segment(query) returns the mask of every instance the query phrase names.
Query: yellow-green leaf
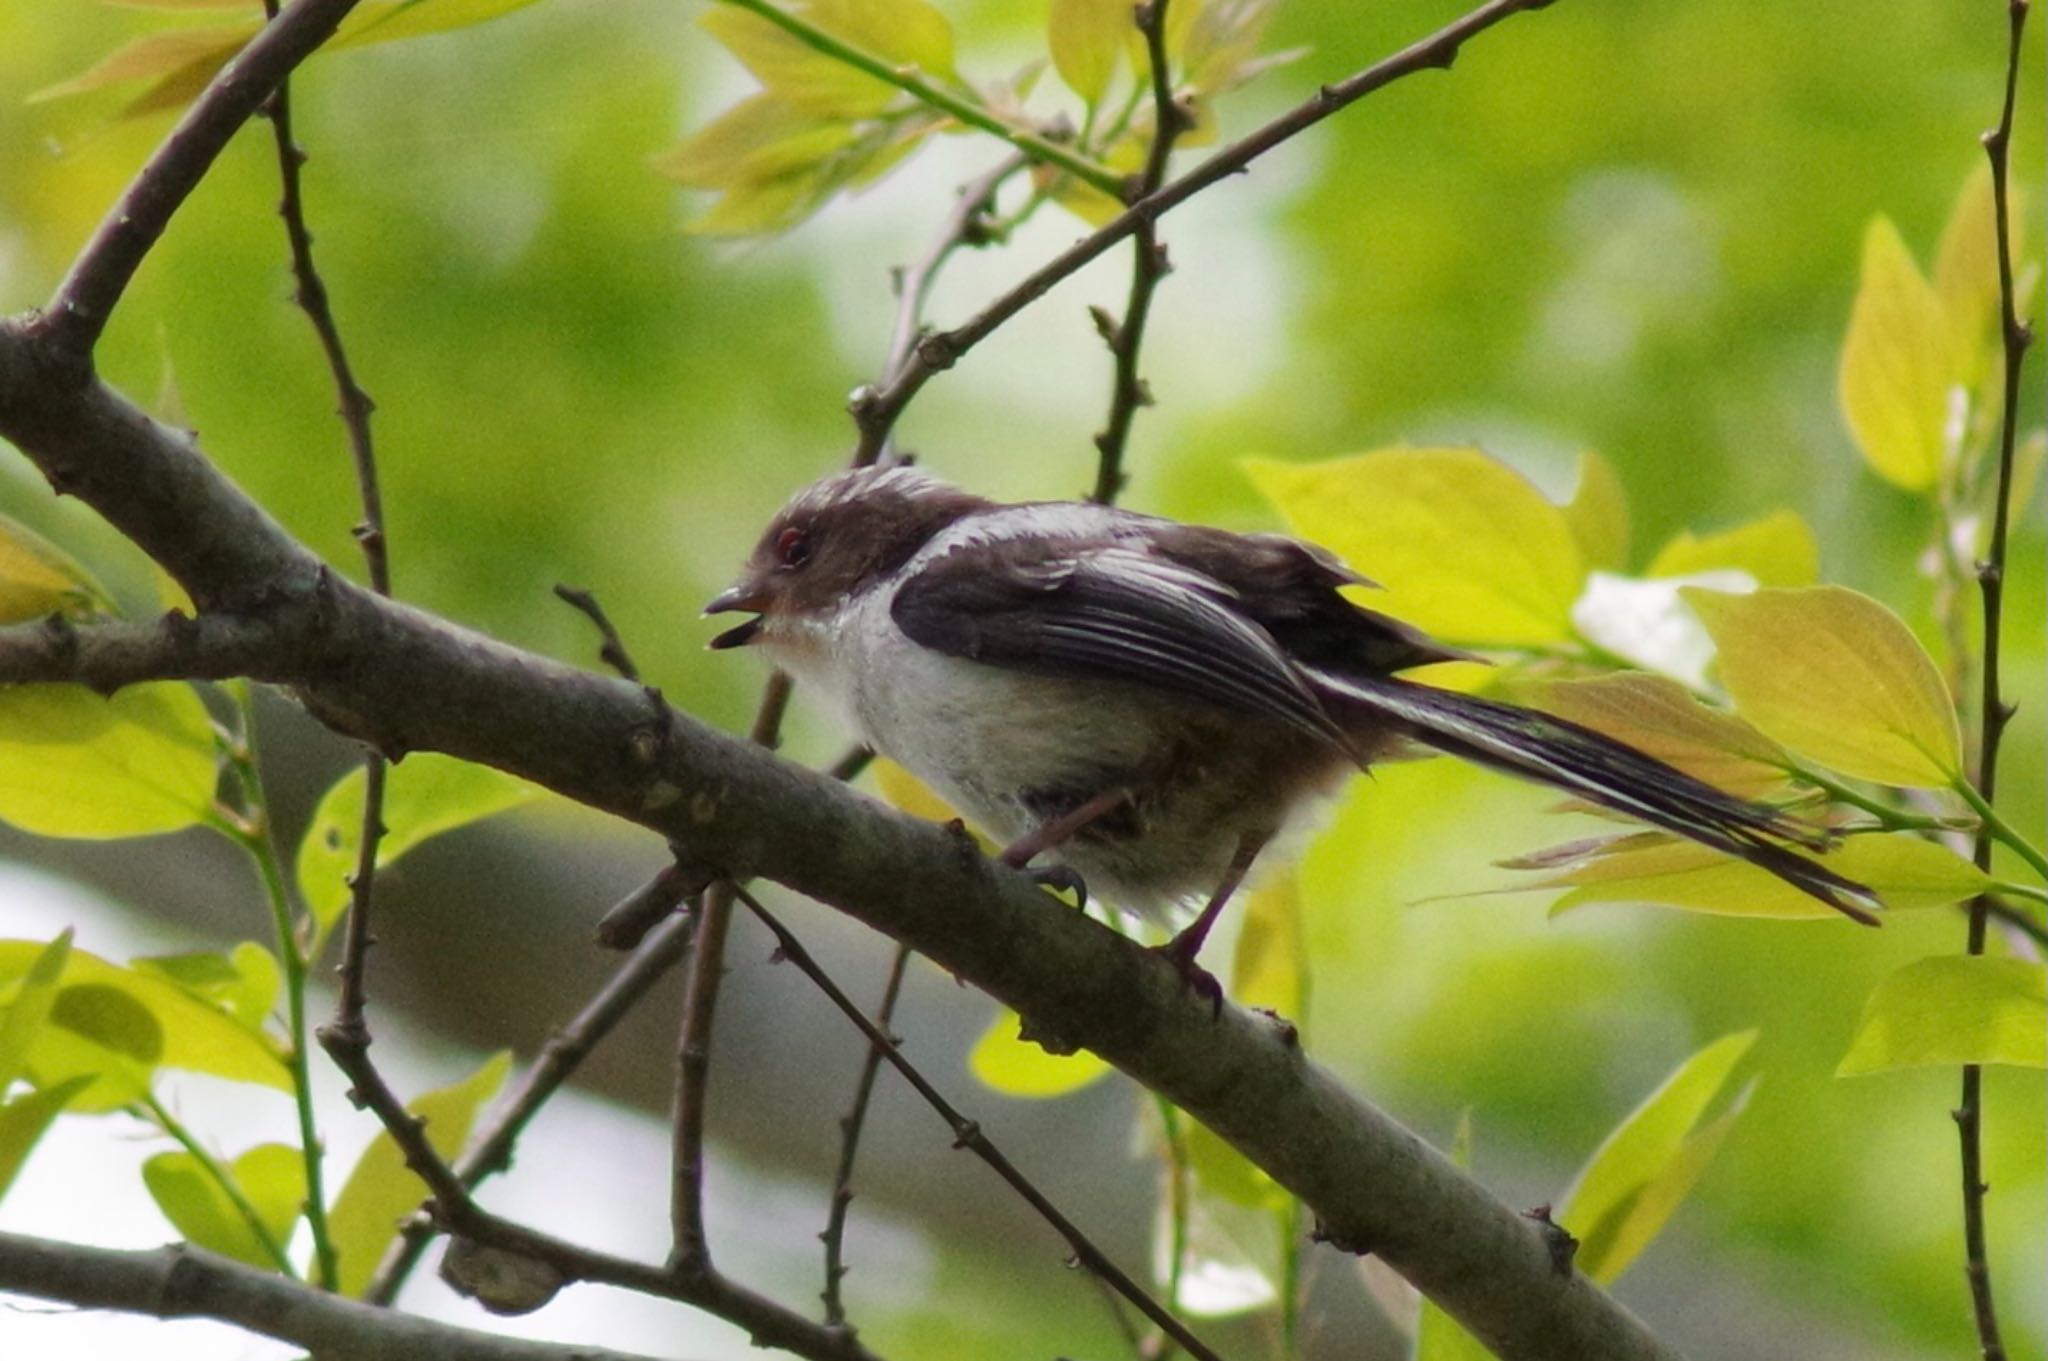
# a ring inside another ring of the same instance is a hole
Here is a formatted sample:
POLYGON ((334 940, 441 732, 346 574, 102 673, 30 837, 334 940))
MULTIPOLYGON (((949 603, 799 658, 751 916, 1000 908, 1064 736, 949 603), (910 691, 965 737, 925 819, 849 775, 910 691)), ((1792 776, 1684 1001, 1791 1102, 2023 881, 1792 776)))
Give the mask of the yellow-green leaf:
POLYGON ((1244 1007, 1264 1007, 1298 1025, 1306 1015, 1308 979, 1300 890, 1296 873, 1291 869, 1271 876, 1249 894, 1233 960, 1231 996, 1244 1007))
MULTIPOLYGON (((78 1050, 65 1050, 66 1063, 58 1066, 51 1042, 67 1031, 72 1040, 86 1039, 150 1063, 290 1091, 290 1074, 267 1042, 226 1014, 165 979, 116 965, 73 947, 60 975, 62 989, 91 988, 72 999, 69 1013, 62 993, 30 1050, 29 1067, 40 1082, 50 1077, 45 1068, 63 1066, 62 1076, 93 1069, 77 1066, 78 1050), (145 1017, 160 1035, 150 1040, 137 1016, 145 1017), (117 993, 125 1002, 106 999, 104 993, 117 993)), ((29 972, 46 947, 31 941, 0 941, 0 990, 29 972)), ((104 1088, 78 1103, 83 1106, 105 1094, 104 1088)))
MULTIPOLYGON (((1410 1361, 1491 1361, 1493 1354, 1426 1295, 1421 1297, 1410 1361)), ((1468 1109, 1461 1112, 1452 1143, 1446 1153, 1453 1164, 1463 1170, 1471 1167, 1472 1129, 1470 1113, 1468 1109)))
POLYGON ((1915 1066, 1993 1063, 2040 1068, 2048 1064, 2048 974, 2038 962, 1981 956, 1936 956, 1909 963, 1882 980, 1869 996, 1855 1037, 1837 1069, 1837 1075, 1848 1076, 1915 1066))
MULTIPOLYGON (((50 1013, 71 948, 73 930, 68 927, 38 953, 23 974, 0 1018, 0 1096, 4 1096, 24 1066, 31 1043, 50 1013)), ((0 995, 4 995, 5 987, 0 985, 0 995)))
POLYGON ((1574 1264, 1591 1279, 1607 1283, 1615 1280, 1659 1232, 1703 1170, 1747 1097, 1738 1097, 1726 1116, 1702 1130, 1698 1123, 1756 1037, 1755 1030, 1723 1037, 1690 1057, 1607 1137, 1562 1199, 1554 1218, 1581 1240, 1574 1264))
POLYGON ((0 1104, 0 1197, 4 1197, 36 1143, 57 1115, 62 1113, 73 1097, 90 1085, 93 1078, 81 1075, 51 1087, 24 1093, 13 1100, 0 1104))
POLYGON ((1926 280, 1890 221, 1881 216, 1871 221, 1863 242, 1861 276, 1840 358, 1838 385, 1843 414, 1864 457, 1881 476, 1908 491, 1932 488, 1941 471, 1950 389, 1957 376, 1950 321, 1933 286, 1926 280))
POLYGON ((1659 551, 1645 572, 1648 577, 1674 577, 1721 569, 1742 570, 1763 587, 1798 587, 1812 585, 1819 577, 1819 548, 1810 526, 1794 511, 1780 509, 1761 518, 1725 530, 1699 535, 1682 531, 1659 551))
MULTIPOLYGON (((276 1270, 276 1261, 243 1212, 194 1155, 182 1149, 155 1154, 141 1167, 144 1184, 164 1215, 188 1242, 254 1266, 276 1270)), ((276 1143, 255 1146, 224 1169, 240 1189, 273 1243, 283 1244, 306 1198, 305 1164, 298 1150, 276 1143)))
POLYGON ((897 97, 896 88, 817 50, 766 19, 732 6, 720 5, 699 16, 697 23, 746 67, 772 93, 790 105, 816 117, 856 119, 877 115, 897 97))
MULTIPOLYGON (((1570 887, 1550 908, 1553 915, 1594 903, 1644 903, 1719 915, 1801 920, 1845 920, 1838 912, 1763 869, 1691 842, 1641 837, 1618 842, 1612 854, 1599 854, 1522 888, 1570 887)), ((1969 898, 1989 887, 1990 880, 1967 860, 1942 845, 1903 833, 1852 836, 1827 854, 1807 857, 1874 891, 1888 910, 1899 911, 1943 906, 1969 898)))
MULTIPOLYGON (((1969 384, 1978 378, 1993 332, 1992 322, 1999 304, 1999 277, 1996 242, 1996 213, 1989 165, 1980 160, 1966 180, 1945 224, 1936 252, 1932 284, 1950 323, 1952 351, 1957 361, 1956 378, 1969 384)), ((2008 187, 2008 219, 2012 241, 2023 241, 2024 199, 2017 185, 2008 187)))
POLYGON ((1793 590, 1762 590, 1747 596, 1688 589, 1685 594, 1717 644, 1721 677, 1740 715, 1787 748, 1842 773, 1895 786, 1930 787, 1949 785, 1961 767, 1961 738, 1954 706, 1939 670, 1907 626, 1881 602, 1843 587, 1824 586, 1793 590))
POLYGON ((1513 469, 1472 448, 1395 448, 1313 464, 1247 461, 1247 474, 1297 534, 1325 545, 1386 588, 1368 603, 1455 642, 1475 644, 1541 644, 1571 637, 1570 611, 1586 572, 1578 542, 1563 512, 1513 469))
MULTIPOLYGON (((175 85, 189 100, 263 25, 260 17, 229 24, 166 30, 145 34, 128 42, 79 76, 29 94, 28 102, 39 102, 147 80, 157 80, 160 89, 175 85)), ((171 106, 147 93, 122 112, 123 116, 171 106)))
POLYGON ((1107 1063, 1086 1049, 1069 1055, 1055 1055, 1020 1036, 1020 1022, 1016 1013, 1004 1009, 970 1051, 969 1066, 976 1078, 989 1088, 1009 1096, 1026 1099, 1045 1099, 1062 1096, 1092 1084, 1111 1070, 1107 1063))
POLYGON ((1188 1167, 1202 1191, 1242 1205, 1274 1210, 1285 1208, 1291 1201, 1290 1194, 1261 1169, 1252 1163, 1233 1147, 1198 1122, 1190 1119, 1183 1125, 1183 1138, 1188 1167))
POLYGON ((252 942, 241 942, 230 955, 208 952, 137 958, 131 964, 137 971, 162 976, 196 997, 215 1006, 250 1030, 260 1030, 276 1003, 281 985, 281 966, 268 949, 252 942))
POLYGON ((1752 799, 1783 786, 1790 759, 1781 748, 1740 716, 1704 705, 1675 680, 1644 673, 1624 672, 1584 680, 1546 681, 1523 687, 1520 694, 1536 707, 1607 734, 1721 789, 1752 799))
MULTIPOLYGON (((345 1297, 359 1297, 368 1284, 386 1248, 396 1236, 403 1220, 422 1205, 428 1194, 426 1185, 405 1166, 404 1156, 388 1133, 380 1131, 361 1157, 329 1210, 329 1230, 338 1258, 338 1292, 345 1297)), ((425 1138, 444 1160, 452 1161, 459 1155, 478 1112, 497 1092, 510 1068, 510 1051, 500 1051, 460 1082, 422 1094, 406 1108, 425 1121, 425 1138)))
POLYGON ((850 144, 857 135, 853 126, 843 121, 821 119, 791 105, 776 96, 763 93, 744 99, 673 149, 655 158, 652 163, 657 172, 691 188, 716 189, 774 180, 814 165, 850 144))
POLYGON ((1230 0, 1213 3, 1190 3, 1174 0, 1168 10, 1168 53, 1180 57, 1182 75, 1178 83, 1205 98, 1234 89, 1270 69, 1300 57, 1303 48, 1260 57, 1257 51, 1277 5, 1277 0, 1230 0))
POLYGON ((0 515, 0 624, 23 621, 55 613, 73 619, 83 619, 98 613, 117 613, 107 593, 83 566, 54 544, 6 515, 0 515))
POLYGON ((37 1087, 49 1088, 82 1077, 90 1080, 73 1099, 77 1109, 92 1111, 110 1110, 140 1098, 147 1090, 164 1054, 164 1029, 153 1013, 127 991, 101 983, 69 983, 59 988, 46 1021, 32 1039, 26 1061, 30 1078, 37 1087))
POLYGON ((1625 569, 1628 560, 1631 532, 1626 492, 1613 465, 1594 449, 1581 452, 1578 467, 1578 482, 1571 501, 1561 508, 1587 567, 1617 571, 1625 569))
POLYGON ((366 0, 346 17, 327 47, 340 48, 396 41, 478 25, 534 4, 536 0, 366 0))
MULTIPOLYGON (((544 793, 539 787, 494 769, 434 753, 417 753, 388 768, 382 816, 385 833, 378 846, 377 865, 383 868, 432 837, 534 801, 544 793)), ((350 899, 349 879, 356 870, 361 843, 365 774, 359 766, 330 788, 319 803, 297 851, 296 874, 299 889, 322 934, 345 911, 350 899)))
POLYGON ((192 686, 180 682, 160 682, 127 687, 107 699, 78 685, 41 684, 0 687, 0 818, 41 835, 99 839, 150 834, 191 826, 212 814, 217 777, 217 745, 212 723, 192 686))
POLYGON ((1134 22, 1134 6, 1124 0, 1051 0, 1048 22, 1049 49, 1055 69, 1068 87, 1091 106, 1100 100, 1114 74, 1134 22))
POLYGON ((804 16, 821 28, 844 39, 862 51, 881 58, 897 67, 913 67, 925 74, 949 80, 956 78, 953 28, 945 13, 926 0, 812 0, 801 8, 804 16))

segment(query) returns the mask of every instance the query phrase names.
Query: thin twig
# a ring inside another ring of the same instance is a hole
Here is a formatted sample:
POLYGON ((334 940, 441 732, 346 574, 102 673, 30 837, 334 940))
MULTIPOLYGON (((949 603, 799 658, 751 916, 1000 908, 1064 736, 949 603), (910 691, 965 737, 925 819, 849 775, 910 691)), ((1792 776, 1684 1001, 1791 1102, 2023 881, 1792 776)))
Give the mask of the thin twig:
POLYGON ((947 1124, 955 1135, 955 1146, 968 1149, 985 1162, 1065 1240, 1080 1265, 1107 1281, 1125 1298, 1199 1361, 1221 1361, 1206 1345, 1117 1266, 993 1145, 977 1124, 955 1109, 901 1053, 894 1039, 874 1024, 823 970, 785 926, 743 888, 734 887, 736 895, 776 938, 781 955, 805 974, 854 1025, 947 1124))
MULTIPOLYGON (((313 238, 307 221, 301 171, 307 157, 293 136, 289 80, 280 77, 265 109, 273 130, 280 183, 278 213, 285 229, 295 283, 294 297, 314 331, 330 371, 356 477, 361 518, 354 530, 373 591, 388 597, 392 592, 380 487, 370 423, 374 403, 354 376, 325 285, 313 257, 313 238)), ((350 900, 345 927, 334 1025, 359 1029, 365 1025, 367 951, 372 943, 371 913, 378 849, 385 830, 382 818, 388 766, 382 753, 372 748, 364 756, 365 780, 357 864, 350 878, 350 900)), ((280 15, 278 0, 263 0, 267 22, 274 24, 280 15)))
MULTIPOLYGON (((509 1097, 457 1160, 452 1169, 465 1188, 473 1190, 489 1177, 509 1169, 515 1145, 530 1121, 596 1047, 688 951, 692 926, 689 918, 675 914, 659 924, 569 1023, 556 1030, 545 1042, 509 1097)), ((390 1305, 434 1235, 432 1220, 418 1216, 409 1222, 364 1292, 365 1301, 390 1305)))
POLYGON ((888 1038, 889 1046, 872 1040, 865 1051, 849 1110, 840 1118, 841 1149, 835 1170, 827 1222, 819 1236, 824 1246, 824 1287, 821 1293, 827 1324, 844 1325, 846 1318, 840 1284, 849 1268, 844 1265, 844 1236, 848 1212, 853 1198, 852 1181, 860 1141, 880 1067, 889 1048, 898 1042, 890 1029, 912 952, 899 945, 894 949, 882 997, 874 1016, 873 1033, 888 1038))
MULTIPOLYGON (((673 1238, 669 1269, 679 1276, 711 1271, 711 1256, 703 1218, 703 1145, 711 1041, 735 886, 721 881, 707 890, 694 921, 691 964, 686 983, 677 1050, 677 1077, 672 1107, 671 1221, 673 1238)), ((778 671, 765 684, 749 737, 756 745, 774 748, 793 685, 788 676, 778 671)))
MULTIPOLYGON (((2009 149, 2028 0, 2008 0, 2009 38, 2000 122, 1982 138, 1991 167, 1999 279, 2004 401, 1999 438, 1997 485, 1987 559, 1978 565, 1984 624, 1979 757, 1974 791, 1983 811, 1993 808, 2000 742, 2013 712, 2002 696, 2000 674, 2003 587, 2007 558, 2007 536, 2024 358, 2032 337, 2031 328, 2017 316, 2008 188, 2009 149)), ((1960 1100, 1954 1116, 1959 1132, 1966 1271, 1980 1350, 1985 1361, 2003 1361, 2006 1355, 1997 1320, 1986 1239, 1981 1145, 1982 1069, 1968 1063, 1962 1068, 1960 1100)), ((1984 953, 1990 912, 1988 899, 1980 896, 1971 906, 1966 951, 1972 956, 1984 953)), ((1975 839, 1975 864, 1988 871, 1993 852, 1992 817, 1986 818, 1975 839)))
POLYGON ((1042 266, 962 326, 925 337, 915 348, 913 361, 895 381, 868 396, 861 428, 876 424, 886 428, 931 377, 947 369, 1014 316, 1105 251, 1216 182, 1239 173, 1260 156, 1375 90, 1421 70, 1450 67, 1464 42, 1517 13, 1544 8, 1554 0, 1490 0, 1434 34, 1344 80, 1320 88, 1315 96, 1206 160, 1191 171, 1135 203, 1116 218, 1042 266))
POLYGON ((755 1345, 780 1348, 815 1361, 876 1361, 872 1354, 847 1333, 819 1325, 722 1277, 704 1264, 700 1270, 682 1273, 583 1248, 484 1211, 426 1138, 424 1121, 406 1110, 369 1058, 367 1046, 345 1032, 329 1027, 320 1032, 321 1043, 351 1082, 350 1099, 373 1113, 396 1143, 408 1167, 426 1184, 436 1217, 449 1232, 477 1243, 545 1262, 567 1279, 607 1284, 694 1305, 747 1331, 755 1345))
POLYGON ((86 361, 130 281, 174 214, 203 178, 235 132, 260 109, 286 75, 328 39, 359 0, 295 0, 225 64, 104 217, 84 250, 78 255, 33 329, 51 344, 52 356, 78 365, 86 361))
MULTIPOLYGON (((1151 394, 1139 374, 1139 357, 1154 291, 1171 267, 1154 219, 1146 219, 1137 228, 1127 304, 1120 324, 1097 310, 1095 321, 1114 358, 1112 397, 1107 424, 1094 438, 1099 454, 1097 477, 1092 499, 1103 504, 1111 504, 1124 486, 1123 460, 1136 410, 1152 403, 1151 394)), ((1131 198, 1142 200, 1155 194, 1164 181, 1174 141, 1192 125, 1190 115, 1174 97, 1165 40, 1166 0, 1151 0, 1135 7, 1136 23, 1146 43, 1154 114, 1154 130, 1145 165, 1131 198)))
POLYGON ((898 304, 891 338, 878 383, 857 389, 848 405, 861 435, 851 465, 864 466, 889 459, 893 423, 902 410, 901 403, 883 419, 869 412, 876 392, 894 383, 912 362, 916 347, 924 336, 923 315, 935 278, 953 253, 964 245, 979 245, 989 237, 984 221, 1002 184, 1025 167, 1026 159, 1013 155, 964 187, 928 250, 913 267, 899 273, 896 284, 898 304))
POLYGON ((558 583, 553 588, 555 595, 588 617, 599 630, 602 641, 599 658, 629 682, 640 683, 641 675, 619 633, 591 591, 558 583))

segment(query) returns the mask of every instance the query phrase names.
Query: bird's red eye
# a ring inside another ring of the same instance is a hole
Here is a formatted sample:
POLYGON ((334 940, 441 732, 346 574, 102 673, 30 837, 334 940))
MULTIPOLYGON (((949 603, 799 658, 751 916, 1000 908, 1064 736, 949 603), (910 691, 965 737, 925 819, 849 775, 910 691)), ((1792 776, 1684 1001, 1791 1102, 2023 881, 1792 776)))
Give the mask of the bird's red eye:
POLYGON ((795 568, 802 566, 811 557, 812 547, 810 536, 804 530, 794 527, 782 529, 776 540, 775 550, 778 562, 784 567, 795 568))

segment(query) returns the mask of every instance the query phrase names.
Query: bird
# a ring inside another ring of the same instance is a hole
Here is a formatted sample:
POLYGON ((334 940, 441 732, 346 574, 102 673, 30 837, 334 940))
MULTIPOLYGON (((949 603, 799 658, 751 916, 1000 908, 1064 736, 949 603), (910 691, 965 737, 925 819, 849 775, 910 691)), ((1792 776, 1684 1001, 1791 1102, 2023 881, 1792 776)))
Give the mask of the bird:
POLYGON ((1220 990, 1196 959, 1209 930, 1267 845, 1304 821, 1356 771, 1420 745, 1542 784, 1755 864, 1856 921, 1876 925, 1874 894, 1793 848, 1823 849, 1828 834, 1773 807, 1724 792, 1622 742, 1553 715, 1402 678, 1400 672, 1469 655, 1345 596, 1344 588, 1372 584, 1323 547, 1286 536, 1198 526, 1092 502, 996 503, 906 464, 841 470, 800 490, 774 515, 733 584, 705 605, 706 616, 741 611, 752 617, 709 640, 711 649, 752 647, 838 711, 864 742, 914 775, 998 840, 1006 863, 1164 926, 1188 919, 1160 949, 1188 981, 1220 1003, 1220 990))

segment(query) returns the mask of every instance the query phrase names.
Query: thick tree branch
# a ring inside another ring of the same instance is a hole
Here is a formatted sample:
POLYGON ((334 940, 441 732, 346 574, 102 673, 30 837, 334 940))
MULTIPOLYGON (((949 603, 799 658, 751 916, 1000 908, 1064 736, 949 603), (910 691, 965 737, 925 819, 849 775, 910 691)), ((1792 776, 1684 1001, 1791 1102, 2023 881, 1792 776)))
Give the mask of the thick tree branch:
POLYGON ((102 685, 152 674, 122 649, 131 643, 169 674, 243 674, 288 687, 327 725, 394 754, 426 748, 499 767, 657 832, 693 858, 735 877, 763 876, 835 907, 927 955, 1026 1016, 1038 1036, 1091 1049, 1204 1122, 1309 1205, 1331 1242, 1377 1253, 1507 1359, 1660 1358, 1674 1354, 1585 1278, 1555 1271, 1545 1233, 1305 1057, 1287 1027, 1230 1006, 1217 1019, 1158 956, 1066 907, 950 830, 893 812, 827 778, 673 711, 651 709, 645 690, 512 648, 339 580, 203 459, 189 438, 152 421, 103 384, 49 385, 47 348, 20 322, 0 323, 0 429, 59 487, 79 495, 170 571, 210 615, 193 623, 80 627, 62 644, 40 623, 0 630, 0 681, 84 678, 102 685))
POLYGON ((324 1361, 384 1361, 397 1356, 413 1361, 648 1361, 636 1355, 578 1344, 547 1343, 488 1334, 354 1301, 182 1244, 147 1250, 110 1250, 0 1232, 0 1289, 88 1308, 143 1314, 161 1318, 211 1318, 306 1348, 324 1361))

